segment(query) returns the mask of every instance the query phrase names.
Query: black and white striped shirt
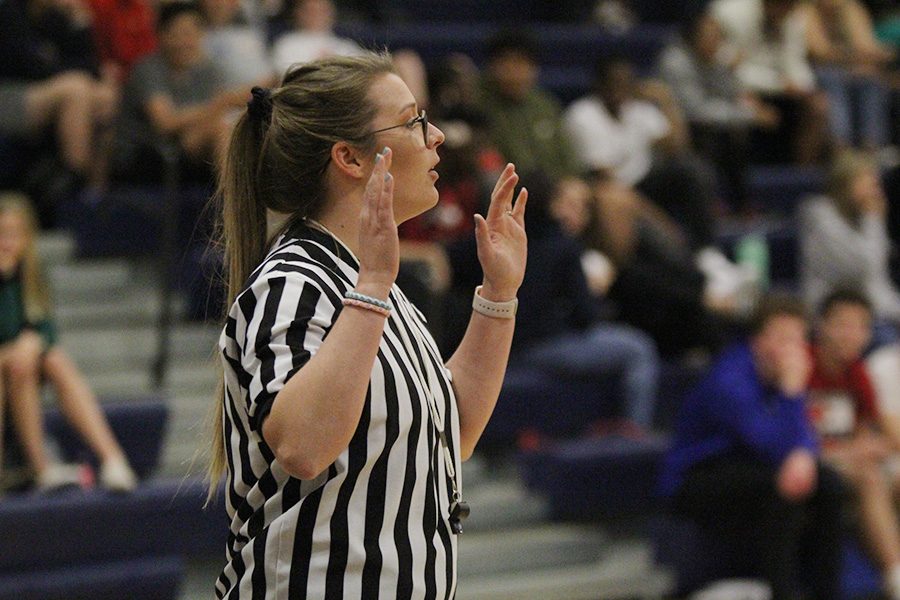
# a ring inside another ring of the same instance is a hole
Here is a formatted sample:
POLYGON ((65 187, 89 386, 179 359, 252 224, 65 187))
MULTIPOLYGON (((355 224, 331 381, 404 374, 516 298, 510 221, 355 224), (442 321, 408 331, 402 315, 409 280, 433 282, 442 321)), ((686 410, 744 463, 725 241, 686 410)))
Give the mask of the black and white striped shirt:
POLYGON ((393 310, 386 324, 374 365, 361 418, 348 448, 316 480, 302 481, 287 475, 261 436, 261 427, 280 388, 316 353, 339 314, 344 292, 355 287, 359 265, 348 249, 326 233, 301 224, 279 239, 231 308, 219 345, 225 369, 225 406, 223 422, 228 468, 227 511, 231 521, 225 567, 216 584, 217 598, 265 599, 336 598, 451 598, 455 595, 457 542, 448 523, 450 491, 440 442, 429 411, 424 385, 428 382, 447 431, 451 451, 459 473, 459 419, 450 376, 421 314, 395 285, 389 294, 393 310))

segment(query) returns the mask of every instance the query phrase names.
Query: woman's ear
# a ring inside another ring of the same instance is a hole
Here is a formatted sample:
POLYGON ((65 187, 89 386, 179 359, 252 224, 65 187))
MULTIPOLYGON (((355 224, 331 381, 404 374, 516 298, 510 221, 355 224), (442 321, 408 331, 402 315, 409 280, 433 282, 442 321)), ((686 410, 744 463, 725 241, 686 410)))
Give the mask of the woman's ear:
POLYGON ((331 151, 331 157, 332 161, 339 171, 345 175, 354 179, 364 179, 368 176, 372 160, 369 160, 359 149, 344 141, 340 141, 333 145, 331 151))

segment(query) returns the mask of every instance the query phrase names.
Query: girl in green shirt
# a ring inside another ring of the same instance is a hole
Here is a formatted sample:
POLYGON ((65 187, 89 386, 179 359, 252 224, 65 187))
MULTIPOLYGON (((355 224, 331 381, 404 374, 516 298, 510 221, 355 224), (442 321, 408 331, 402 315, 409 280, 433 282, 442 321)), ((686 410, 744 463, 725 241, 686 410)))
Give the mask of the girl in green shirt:
MULTIPOLYGON (((27 198, 17 194, 2 194, 0 198, 0 433, 4 425, 4 416, 8 414, 21 444, 24 456, 38 489, 44 491, 79 483, 79 469, 53 462, 47 457, 39 387, 44 377, 54 387, 64 416, 100 459, 99 481, 102 486, 113 491, 131 491, 136 485, 136 478, 120 446, 116 440, 93 393, 73 362, 56 342, 56 333, 51 319, 47 287, 41 275, 35 240, 37 230, 35 218, 27 198)), ((0 444, 0 467, 2 467, 2 444, 0 444)))

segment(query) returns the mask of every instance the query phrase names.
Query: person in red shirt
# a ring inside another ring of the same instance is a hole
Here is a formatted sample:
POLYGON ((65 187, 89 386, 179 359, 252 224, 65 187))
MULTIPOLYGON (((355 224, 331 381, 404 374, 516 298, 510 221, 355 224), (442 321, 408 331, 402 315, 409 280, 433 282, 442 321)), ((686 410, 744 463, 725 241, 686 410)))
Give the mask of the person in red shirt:
POLYGON ((820 437, 823 459, 836 468, 849 482, 856 493, 864 539, 883 571, 885 590, 888 598, 900 599, 900 525, 894 503, 894 488, 886 464, 894 451, 900 449, 900 428, 892 416, 879 411, 873 386, 862 356, 871 341, 872 305, 863 294, 850 290, 837 290, 826 297, 819 312, 816 342, 812 349, 814 364, 809 381, 808 414, 820 437))
POLYGON ((121 83, 125 81, 134 64, 157 49, 156 15, 152 5, 146 0, 87 0, 93 15, 93 27, 98 54, 103 69, 121 83))

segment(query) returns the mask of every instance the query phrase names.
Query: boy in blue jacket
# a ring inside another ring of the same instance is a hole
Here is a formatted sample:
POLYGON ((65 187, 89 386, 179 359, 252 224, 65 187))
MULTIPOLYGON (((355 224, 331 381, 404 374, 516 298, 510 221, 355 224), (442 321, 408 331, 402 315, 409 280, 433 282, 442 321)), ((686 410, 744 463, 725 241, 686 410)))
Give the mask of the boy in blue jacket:
POLYGON ((774 296, 763 300, 751 325, 749 340, 727 349, 714 363, 709 373, 686 398, 676 428, 674 444, 665 459, 660 485, 675 511, 743 545, 757 557, 759 573, 771 586, 774 600, 791 599, 800 596, 800 572, 813 598, 825 600, 837 598, 840 557, 840 515, 844 491, 839 477, 819 462, 816 439, 805 411, 806 386, 812 366, 807 340, 807 322, 804 305, 792 298, 774 296))

